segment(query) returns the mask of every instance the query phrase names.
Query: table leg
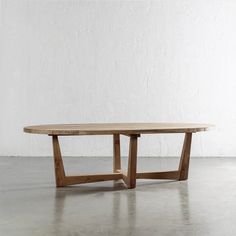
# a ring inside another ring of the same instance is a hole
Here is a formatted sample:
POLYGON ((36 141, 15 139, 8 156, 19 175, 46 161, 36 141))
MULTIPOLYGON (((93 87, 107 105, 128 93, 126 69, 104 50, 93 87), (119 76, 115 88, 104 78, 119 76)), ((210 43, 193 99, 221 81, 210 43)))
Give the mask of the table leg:
MULTIPOLYGON (((117 173, 99 174, 82 175, 74 176, 66 176, 65 173, 62 156, 61 155, 60 147, 58 138, 57 134, 52 136, 53 145, 54 163, 55 171, 56 185, 57 187, 61 187, 69 185, 80 184, 85 183, 89 183, 102 181, 117 180, 123 179, 123 175, 117 171, 117 173)), ((118 165, 118 164, 116 166, 120 167, 118 165)))
POLYGON ((128 164, 127 181, 126 185, 127 183, 128 188, 135 188, 136 186, 136 179, 137 161, 137 141, 138 135, 131 135, 130 138, 129 151, 128 164))
POLYGON ((191 145, 192 137, 192 133, 185 133, 185 136, 183 145, 182 152, 179 164, 179 166, 178 170, 169 171, 155 172, 140 172, 136 174, 136 178, 139 179, 173 179, 181 181, 182 180, 187 180, 188 178, 189 165, 190 157, 191 145))
POLYGON ((120 148, 120 135, 118 134, 114 134, 113 137, 113 172, 116 173, 121 171, 121 165, 120 148))
POLYGON ((179 166, 179 180, 184 180, 188 179, 189 163, 190 159, 191 143, 192 137, 192 133, 186 133, 185 136, 182 152, 180 161, 179 166))
POLYGON ((56 184, 57 187, 61 187, 65 186, 65 174, 63 162, 61 155, 60 147, 59 143, 58 138, 57 136, 52 136, 53 145, 54 163, 55 172, 56 184))

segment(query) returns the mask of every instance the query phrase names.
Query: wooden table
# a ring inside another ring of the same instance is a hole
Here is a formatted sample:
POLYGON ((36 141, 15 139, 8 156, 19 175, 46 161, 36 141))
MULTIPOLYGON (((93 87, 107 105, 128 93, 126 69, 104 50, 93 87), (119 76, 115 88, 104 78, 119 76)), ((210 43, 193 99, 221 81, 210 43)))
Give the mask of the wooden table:
POLYGON ((54 160, 56 184, 58 188, 68 185, 113 180, 118 180, 122 179, 124 181, 128 188, 136 188, 136 179, 165 179, 186 180, 188 176, 190 153, 191 147, 192 133, 209 130, 207 129, 212 126, 208 124, 166 123, 99 123, 95 124, 66 124, 30 126, 24 128, 24 132, 40 134, 44 134, 52 136, 54 160), (74 135, 113 135, 113 173, 88 175, 66 176, 65 172, 59 144, 58 136, 71 136, 74 135), (185 136, 179 166, 177 170, 160 172, 137 172, 137 150, 138 138, 143 134, 159 134, 162 133, 185 133, 185 136), (120 147, 120 135, 128 136, 130 140, 129 147, 128 168, 127 173, 122 172, 121 168, 120 147))

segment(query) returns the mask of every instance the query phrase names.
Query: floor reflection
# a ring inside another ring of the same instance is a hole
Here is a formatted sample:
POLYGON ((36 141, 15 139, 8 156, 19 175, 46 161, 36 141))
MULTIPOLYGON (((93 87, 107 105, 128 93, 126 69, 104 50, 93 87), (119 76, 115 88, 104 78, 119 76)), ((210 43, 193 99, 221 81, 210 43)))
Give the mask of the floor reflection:
MULTIPOLYGON (((127 234, 133 235, 141 220, 145 220, 146 211, 150 211, 151 208, 155 209, 155 203, 160 204, 158 197, 159 195, 162 199, 164 193, 168 191, 168 199, 172 194, 175 207, 179 205, 179 209, 173 209, 173 214, 177 214, 185 224, 189 224, 190 222, 189 199, 188 186, 187 182, 179 184, 171 184, 172 181, 148 182, 139 184, 136 189, 128 190, 121 181, 114 181, 113 186, 98 186, 84 185, 68 187, 56 189, 55 193, 54 212, 54 222, 56 233, 58 233, 65 229, 65 222, 70 222, 73 226, 78 225, 78 229, 82 223, 84 225, 89 224, 94 225, 107 224, 106 228, 110 228, 114 232, 119 232, 125 228, 127 234), (150 200, 151 198, 153 202, 148 202, 144 204, 144 202, 150 200), (145 199, 145 194, 149 197, 145 199), (102 205, 97 205, 96 201, 102 205), (142 206, 145 205, 147 209, 142 206)), ((156 219, 158 225, 158 220, 165 216, 165 208, 158 208, 163 212, 156 212, 155 216, 150 216, 156 219)), ((69 229, 76 236, 77 229, 73 227, 69 229)))
MULTIPOLYGON (((112 225, 118 229, 119 216, 121 196, 119 191, 123 190, 127 190, 125 184, 121 181, 113 181, 112 186, 94 186, 93 184, 89 184, 76 186, 77 185, 60 188, 55 189, 54 208, 54 216, 53 225, 55 225, 56 232, 55 233, 56 235, 60 233, 64 228, 64 222, 67 221, 65 214, 65 210, 68 204, 71 204, 69 200, 67 203, 67 199, 72 198, 77 199, 79 202, 81 197, 91 196, 92 199, 96 195, 100 195, 100 198, 108 192, 112 193, 112 206, 106 206, 111 207, 112 211, 112 225)), ((73 235, 77 235, 74 228, 69 231, 73 231, 73 235)), ((78 215, 81 215, 81 213, 78 208, 78 215)), ((90 204, 88 202, 84 204, 90 204)), ((86 212, 84 212, 84 213, 86 217, 86 212)), ((75 208, 77 207, 79 206, 75 206, 75 208)))
POLYGON ((119 231, 122 227, 124 223, 129 226, 126 228, 128 232, 132 233, 132 232, 136 227, 136 206, 137 208, 136 199, 136 191, 128 190, 126 191, 130 191, 126 194, 122 192, 117 192, 113 194, 112 209, 112 214, 113 218, 112 222, 113 228, 115 231, 119 231), (124 217, 126 220, 126 222, 123 222, 124 217))

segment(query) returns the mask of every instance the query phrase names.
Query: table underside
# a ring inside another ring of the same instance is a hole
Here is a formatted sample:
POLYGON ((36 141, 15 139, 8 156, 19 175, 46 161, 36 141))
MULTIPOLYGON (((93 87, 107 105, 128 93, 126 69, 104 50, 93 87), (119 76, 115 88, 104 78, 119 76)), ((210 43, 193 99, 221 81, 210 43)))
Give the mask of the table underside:
POLYGON ((128 164, 128 168, 126 172, 121 170, 120 142, 120 134, 113 134, 113 173, 97 174, 93 174, 73 176, 67 176, 65 173, 60 147, 58 135, 52 135, 53 149, 54 159, 55 175, 56 183, 57 187, 63 187, 69 185, 97 182, 101 181, 116 180, 123 180, 127 187, 128 188, 136 188, 136 179, 163 179, 186 180, 188 177, 189 164, 192 136, 192 132, 186 132, 185 135, 183 146, 178 169, 169 171, 159 172, 137 172, 137 155, 138 139, 140 136, 140 134, 125 134, 129 139, 129 147, 128 164))

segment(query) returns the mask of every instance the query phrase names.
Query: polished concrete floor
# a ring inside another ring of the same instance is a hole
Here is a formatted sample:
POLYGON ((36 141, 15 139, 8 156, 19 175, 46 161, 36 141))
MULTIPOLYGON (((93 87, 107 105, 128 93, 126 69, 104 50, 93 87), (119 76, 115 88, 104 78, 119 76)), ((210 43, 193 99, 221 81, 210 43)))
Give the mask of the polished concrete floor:
MULTIPOLYGON (((66 236, 93 235, 127 235, 131 236, 168 235, 184 235, 188 236, 195 235, 236 235, 236 158, 191 158, 189 180, 184 182, 153 180, 138 180, 137 189, 127 190, 121 181, 116 182, 112 181, 81 185, 56 189, 54 183, 53 163, 51 158, 7 157, 0 157, 0 236, 26 236, 31 235, 35 236, 60 235, 66 236)), ((77 173, 100 172, 108 172, 111 168, 111 158, 71 158, 65 158, 65 167, 69 173, 77 173)), ((178 158, 139 158, 139 170, 163 170, 174 169, 178 164, 178 158)))

